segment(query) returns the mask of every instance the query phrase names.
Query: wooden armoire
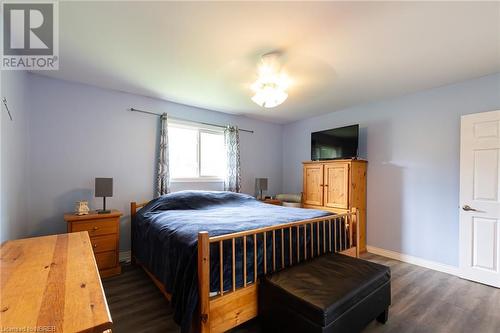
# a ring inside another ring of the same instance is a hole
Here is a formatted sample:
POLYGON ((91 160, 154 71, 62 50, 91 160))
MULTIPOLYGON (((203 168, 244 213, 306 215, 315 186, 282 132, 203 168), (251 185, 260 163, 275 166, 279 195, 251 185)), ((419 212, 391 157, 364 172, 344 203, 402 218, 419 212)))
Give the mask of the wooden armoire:
POLYGON ((311 161, 303 162, 303 206, 306 208, 311 208, 330 211, 336 213, 344 213, 354 208, 359 209, 360 252, 366 252, 366 189, 367 161, 361 160, 331 160, 327 161, 311 161))

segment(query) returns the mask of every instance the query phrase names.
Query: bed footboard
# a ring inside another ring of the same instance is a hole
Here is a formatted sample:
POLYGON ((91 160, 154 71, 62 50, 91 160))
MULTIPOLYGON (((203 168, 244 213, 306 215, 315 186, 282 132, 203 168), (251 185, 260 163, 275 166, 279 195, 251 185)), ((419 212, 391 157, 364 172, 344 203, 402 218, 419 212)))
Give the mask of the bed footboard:
POLYGON ((263 253, 263 269, 264 275, 296 264, 322 254, 338 252, 353 256, 359 257, 359 227, 358 222, 359 213, 354 207, 351 212, 256 229, 219 236, 209 237, 208 232, 199 232, 198 237, 198 281, 199 289, 200 323, 199 330, 203 333, 223 332, 253 318, 258 315, 258 267, 257 256, 258 250, 262 245, 263 253), (215 243, 218 250, 219 270, 219 292, 215 295, 210 294, 210 269, 211 245, 215 243), (225 241, 230 243, 232 267, 231 286, 230 290, 224 290, 224 258, 223 254, 225 241), (236 286, 236 259, 235 242, 242 238, 243 250, 242 270, 243 274, 243 286, 236 286), (247 251, 253 251, 253 272, 248 272, 247 251), (247 249, 247 241, 250 237, 253 241, 253 248, 247 249), (253 273, 252 281, 247 281, 247 273, 253 273), (271 253, 268 253, 268 245, 271 245, 271 253), (281 254, 277 256, 278 249, 281 254))

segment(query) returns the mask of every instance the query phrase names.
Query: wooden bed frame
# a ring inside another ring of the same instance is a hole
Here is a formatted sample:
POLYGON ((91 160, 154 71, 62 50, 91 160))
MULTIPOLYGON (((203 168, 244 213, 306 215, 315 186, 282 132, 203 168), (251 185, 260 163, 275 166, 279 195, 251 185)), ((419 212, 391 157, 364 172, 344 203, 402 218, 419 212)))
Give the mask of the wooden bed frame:
MULTIPOLYGON (((193 319, 193 331, 203 333, 214 333, 226 331, 258 316, 258 281, 256 256, 254 256, 254 280, 247 283, 247 252, 246 239, 252 236, 254 247, 248 251, 257 252, 258 240, 257 236, 262 234, 261 243, 264 253, 264 274, 279 270, 302 261, 314 258, 314 252, 321 254, 336 252, 337 247, 343 248, 342 237, 337 245, 337 224, 342 223, 347 227, 338 231, 344 233, 345 239, 349 238, 351 247, 339 252, 347 255, 359 257, 359 226, 357 222, 359 218, 359 211, 354 207, 350 212, 266 227, 245 231, 211 237, 204 231, 198 233, 198 272, 199 304, 197 312, 193 319), (210 247, 211 243, 219 243, 220 260, 220 291, 214 296, 210 294, 210 247), (225 291, 223 287, 224 280, 222 276, 223 268, 223 242, 232 242, 232 287, 231 291, 225 291), (235 262, 235 239, 243 239, 243 270, 244 282, 242 287, 236 287, 235 262), (266 240, 267 233, 272 233, 272 269, 268 270, 266 240), (291 233, 294 228, 297 242, 296 253, 292 253, 292 237, 288 237, 288 244, 283 236, 287 231, 291 233), (285 257, 281 255, 281 263, 276 261, 276 245, 281 246, 281 253, 288 251, 290 262, 285 264, 285 257), (303 249, 299 249, 299 237, 307 238, 307 234, 312 232, 316 228, 316 237, 310 237, 310 242, 304 242, 303 249), (281 242, 276 242, 276 233, 281 233, 281 242), (320 230, 322 231, 323 242, 321 247, 320 230), (334 236, 332 240, 332 225, 334 229, 334 236), (292 258, 296 258, 295 263, 292 258)), ((164 285, 141 263, 137 261, 134 255, 134 245, 132 240, 132 262, 140 265, 146 272, 164 295, 170 301, 171 295, 167 293, 164 285)), ((142 208, 148 202, 142 203, 131 202, 131 215, 132 221, 138 209, 142 208)))

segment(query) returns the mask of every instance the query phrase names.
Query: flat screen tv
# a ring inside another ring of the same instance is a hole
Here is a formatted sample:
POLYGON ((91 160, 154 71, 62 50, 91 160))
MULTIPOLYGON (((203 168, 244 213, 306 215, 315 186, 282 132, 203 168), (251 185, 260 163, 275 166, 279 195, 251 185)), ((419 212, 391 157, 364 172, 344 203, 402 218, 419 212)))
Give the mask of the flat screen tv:
POLYGON ((358 143, 359 125, 349 126, 311 133, 311 160, 349 159, 358 157, 358 143))

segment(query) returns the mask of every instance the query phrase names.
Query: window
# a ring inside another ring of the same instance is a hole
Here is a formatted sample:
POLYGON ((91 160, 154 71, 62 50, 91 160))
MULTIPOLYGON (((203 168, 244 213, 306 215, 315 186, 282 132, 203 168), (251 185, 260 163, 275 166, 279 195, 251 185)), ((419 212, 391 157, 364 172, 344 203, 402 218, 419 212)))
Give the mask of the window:
POLYGON ((225 168, 225 160, 224 137, 222 130, 200 127, 175 122, 169 124, 168 130, 169 150, 170 175, 173 181, 186 181, 193 180, 197 181, 210 180, 220 180, 224 178, 225 168))

